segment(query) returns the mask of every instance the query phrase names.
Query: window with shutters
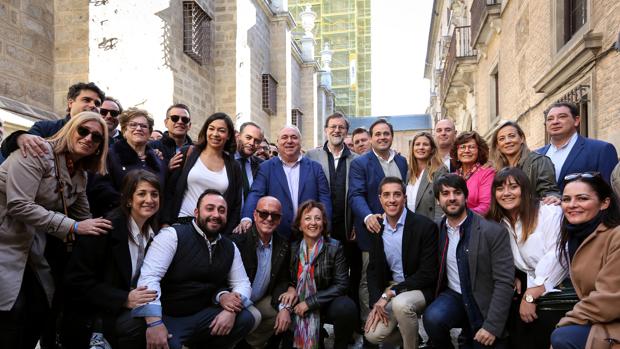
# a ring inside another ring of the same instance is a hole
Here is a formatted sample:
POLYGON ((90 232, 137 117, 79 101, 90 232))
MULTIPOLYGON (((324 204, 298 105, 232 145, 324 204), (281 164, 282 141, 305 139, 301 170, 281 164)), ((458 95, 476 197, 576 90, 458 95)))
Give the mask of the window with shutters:
POLYGON ((210 52, 209 48, 211 39, 210 35, 211 27, 211 19, 196 1, 183 1, 183 48, 184 52, 200 65, 206 64, 209 57, 210 52))
POLYGON ((271 115, 275 115, 277 111, 277 88, 278 82, 269 74, 262 74, 262 105, 263 109, 267 114, 271 115))

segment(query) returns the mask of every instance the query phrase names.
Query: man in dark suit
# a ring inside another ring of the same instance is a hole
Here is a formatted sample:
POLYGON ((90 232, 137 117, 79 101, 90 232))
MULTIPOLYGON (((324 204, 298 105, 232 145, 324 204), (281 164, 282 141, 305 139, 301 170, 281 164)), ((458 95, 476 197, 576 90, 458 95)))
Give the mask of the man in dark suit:
POLYGON ((437 287, 437 297, 427 308, 424 314, 424 326, 435 348, 453 348, 449 330, 453 328, 463 328, 462 335, 468 347, 481 345, 485 346, 504 347, 505 326, 512 300, 514 276, 513 258, 508 233, 502 225, 486 220, 466 208, 468 191, 465 179, 455 174, 441 175, 435 182, 433 190, 446 216, 439 224, 439 277, 437 287))
POLYGON ((274 333, 278 334, 286 331, 292 321, 287 307, 292 304, 280 303, 280 296, 287 291, 290 280, 289 266, 290 258, 290 247, 288 242, 283 240, 278 234, 273 234, 281 219, 281 203, 274 197, 267 196, 260 199, 253 214, 254 222, 250 231, 244 234, 234 234, 232 237, 240 252, 246 272, 250 280, 252 288, 250 300, 254 303, 254 308, 259 312, 258 316, 254 313, 254 309, 250 308, 257 322, 255 325, 256 329, 246 337, 246 341, 253 348, 261 348, 274 333))
POLYGON ((559 102, 551 105, 545 114, 545 125, 547 132, 550 136, 550 143, 537 150, 538 153, 548 156, 552 161, 555 167, 556 179, 559 189, 563 190, 565 176, 574 173, 579 173, 592 171, 597 172, 609 183, 612 171, 618 162, 617 152, 614 146, 610 143, 581 136, 577 131, 581 121, 577 107, 571 102, 559 102))
POLYGON ((84 111, 89 111, 98 112, 103 100, 105 99, 105 93, 96 85, 92 82, 86 83, 81 82, 75 84, 70 87, 67 95, 67 114, 65 118, 57 120, 46 120, 38 121, 27 131, 16 131, 6 138, 2 144, 1 151, 4 158, 8 158, 11 153, 19 148, 23 156, 38 156, 43 155, 46 151, 45 142, 44 138, 50 137, 59 131, 68 121, 72 117, 84 111))
POLYGON ((194 144, 188 133, 192 126, 191 119, 191 115, 188 105, 177 103, 170 106, 166 111, 166 117, 164 121, 167 130, 163 135, 161 139, 149 142, 150 147, 158 150, 166 163, 170 163, 171 168, 177 168, 181 163, 183 158, 179 151, 184 146, 194 144))
POLYGON ((242 124, 236 137, 237 151, 235 154, 235 158, 239 163, 242 171, 243 185, 243 198, 246 199, 258 170, 259 166, 264 160, 254 155, 264 137, 262 129, 258 125, 253 122, 247 122, 242 124))
POLYGON ((379 233, 381 226, 378 220, 383 212, 378 193, 380 181, 385 177, 392 176, 405 180, 407 176, 407 163, 405 158, 398 154, 391 147, 393 139, 393 127, 384 119, 379 119, 371 125, 369 130, 371 137, 371 150, 357 158, 351 163, 349 177, 349 195, 348 200, 353 212, 357 243, 362 253, 362 279, 360 283, 360 307, 369 310, 368 298, 368 290, 366 276, 366 271, 368 266, 370 245, 369 233, 379 233))
POLYGON ((436 285, 438 264, 436 258, 438 230, 436 224, 428 218, 414 213, 406 208, 406 190, 402 180, 395 177, 385 177, 381 182, 379 192, 381 204, 384 210, 383 228, 379 234, 371 234, 370 262, 368 268, 368 285, 370 301, 373 306, 365 326, 366 339, 373 344, 377 344, 398 338, 398 330, 403 338, 403 348, 418 348, 418 320, 427 304, 431 302, 436 285))
POLYGON ((298 206, 305 201, 312 199, 321 202, 325 206, 329 220, 331 220, 332 208, 329 185, 320 164, 301 155, 301 135, 296 126, 286 126, 280 130, 278 137, 278 156, 264 162, 260 166, 242 210, 241 224, 235 229, 235 233, 247 231, 251 226, 253 213, 260 198, 267 195, 275 197, 280 201, 283 207, 282 214, 282 219, 278 227, 277 232, 288 241, 291 235, 291 228, 298 206))
POLYGON ((110 148, 114 143, 124 138, 117 127, 119 124, 119 117, 123 110, 122 106, 118 100, 110 96, 106 96, 103 101, 99 110, 99 111, 106 123, 108 130, 109 144, 110 148))

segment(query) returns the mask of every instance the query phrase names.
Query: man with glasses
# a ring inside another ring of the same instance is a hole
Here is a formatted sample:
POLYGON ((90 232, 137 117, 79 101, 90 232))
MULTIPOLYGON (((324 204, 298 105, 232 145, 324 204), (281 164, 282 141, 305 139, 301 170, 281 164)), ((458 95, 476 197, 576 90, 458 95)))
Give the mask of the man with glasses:
POLYGON ((248 194, 254 178, 257 174, 259 165, 264 161, 262 159, 254 155, 264 137, 262 130, 258 125, 252 122, 247 122, 242 124, 236 137, 237 145, 237 151, 235 154, 235 158, 239 163, 242 169, 243 189, 243 198, 245 199, 248 194))
POLYGON ((253 214, 254 223, 249 231, 244 234, 234 234, 232 238, 240 252, 246 272, 252 285, 252 290, 250 299, 260 314, 255 314, 256 329, 246 337, 246 341, 253 348, 262 348, 273 334, 277 335, 286 331, 291 323, 290 309, 293 299, 288 298, 284 301, 280 302, 280 296, 287 291, 290 280, 288 265, 290 258, 290 248, 289 243, 274 233, 280 222, 282 215, 280 201, 274 197, 266 196, 259 200, 253 214))
POLYGON ((618 161, 617 153, 615 147, 610 143, 581 136, 578 132, 581 121, 578 110, 575 104, 568 102, 553 103, 545 113, 545 124, 546 130, 550 137, 550 143, 537 150, 538 153, 548 156, 554 164, 558 187, 563 191, 564 183, 564 177, 568 174, 592 171, 597 171, 607 183, 610 183, 611 174, 618 161))
POLYGON ((81 82, 70 86, 67 96, 67 114, 64 119, 54 120, 46 120, 38 121, 27 131, 16 131, 6 138, 2 144, 1 151, 4 158, 8 158, 11 153, 19 148, 23 156, 40 156, 47 152, 46 141, 43 139, 50 137, 58 132, 68 121, 72 117, 84 111, 89 111, 98 112, 103 100, 105 99, 105 94, 94 82, 85 83, 81 82))
POLYGON ((179 151, 183 146, 194 144, 188 134, 191 127, 191 119, 189 107, 185 104, 177 103, 169 107, 166 112, 165 125, 167 129, 163 136, 160 140, 150 142, 149 144, 151 147, 160 151, 165 162, 170 164, 170 168, 178 167, 182 161, 182 157, 179 151))
POLYGON ((118 116, 123 112, 123 108, 118 100, 110 96, 106 96, 99 110, 106 123, 108 128, 109 140, 109 146, 111 146, 118 141, 123 138, 120 132, 117 128, 119 123, 118 116))
POLYGON ((326 118, 324 129, 327 140, 322 148, 316 148, 307 152, 306 156, 320 164, 326 176, 330 188, 332 207, 331 236, 340 241, 344 247, 345 254, 348 264, 351 269, 350 280, 351 287, 349 294, 359 307, 359 296, 358 289, 361 276, 361 253, 352 235, 352 213, 347 199, 349 184, 349 179, 348 175, 351 163, 358 155, 354 153, 345 145, 344 141, 349 129, 349 121, 342 113, 334 113, 326 118))

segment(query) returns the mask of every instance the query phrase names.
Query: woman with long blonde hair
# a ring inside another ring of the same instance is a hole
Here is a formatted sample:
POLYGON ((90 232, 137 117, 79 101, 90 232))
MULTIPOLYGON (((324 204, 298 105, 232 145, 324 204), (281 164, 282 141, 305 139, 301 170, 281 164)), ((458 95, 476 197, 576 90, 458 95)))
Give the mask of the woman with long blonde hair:
POLYGON ((436 145, 431 134, 427 132, 419 132, 413 138, 411 144, 411 149, 408 161, 408 174, 406 190, 407 200, 407 206, 409 210, 427 217, 434 220, 440 218, 443 213, 437 204, 433 191, 432 184, 435 178, 443 174, 449 172, 441 159, 436 145))

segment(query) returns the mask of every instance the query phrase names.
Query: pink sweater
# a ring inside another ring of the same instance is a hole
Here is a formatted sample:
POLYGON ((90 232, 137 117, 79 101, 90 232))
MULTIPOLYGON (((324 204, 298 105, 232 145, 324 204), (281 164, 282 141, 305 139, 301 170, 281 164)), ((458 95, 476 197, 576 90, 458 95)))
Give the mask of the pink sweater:
POLYGON ((485 168, 480 167, 466 182, 469 193, 467 201, 467 207, 473 211, 483 216, 486 215, 490 208, 491 198, 492 184, 495 173, 495 169, 491 167, 485 168))

